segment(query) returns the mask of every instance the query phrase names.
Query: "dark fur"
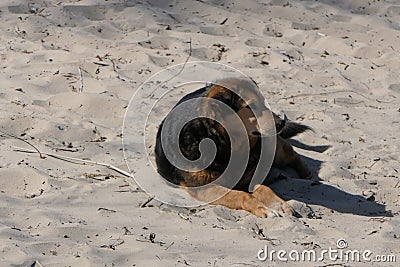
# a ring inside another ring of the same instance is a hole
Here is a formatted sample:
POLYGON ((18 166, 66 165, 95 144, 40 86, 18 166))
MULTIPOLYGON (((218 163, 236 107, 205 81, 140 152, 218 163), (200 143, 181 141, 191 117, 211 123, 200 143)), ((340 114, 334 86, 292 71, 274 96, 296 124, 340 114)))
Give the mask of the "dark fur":
MULTIPOLYGON (((183 185, 190 187, 205 185, 217 179, 224 171, 230 159, 231 153, 231 143, 225 129, 217 122, 213 120, 205 118, 198 118, 191 121, 184 126, 179 137, 179 146, 184 156, 191 161, 200 158, 199 143, 203 138, 209 138, 217 145, 217 153, 215 158, 211 165, 204 170, 189 172, 181 170, 173 166, 167 159, 161 145, 161 130, 165 120, 160 125, 157 135, 155 150, 155 154, 158 171, 165 179, 177 185, 183 185)), ((275 114, 273 114, 274 123, 279 136, 277 136, 277 153, 273 165, 280 167, 288 165, 296 169, 300 176, 304 177, 309 176, 309 172, 298 156, 293 150, 291 145, 285 139, 292 137, 312 128, 301 124, 282 119, 275 114)), ((221 86, 212 84, 187 95, 180 100, 177 105, 185 101, 198 97, 204 97, 213 98, 221 101, 228 105, 236 112, 238 112, 247 106, 247 102, 236 94, 229 90, 221 86)), ((261 140, 260 133, 248 132, 249 138, 251 138, 251 145, 250 156, 245 173, 234 189, 246 191, 259 160, 261 149, 261 140)), ((249 82, 236 79, 228 80, 227 81, 237 87, 243 89, 245 94, 250 94, 248 99, 263 99, 256 90, 251 90, 255 85, 249 85, 249 82)), ((231 208, 240 208, 245 209, 259 216, 259 209, 253 206, 247 207, 247 202, 239 204, 230 198, 214 204, 219 204, 227 206, 231 208)), ((268 199, 272 198, 276 202, 282 202, 279 197, 275 196, 272 191, 266 198, 268 199)), ((211 107, 206 107, 209 112, 219 112, 211 107)), ((247 196, 237 194, 247 200, 247 196)), ((192 108, 200 109, 205 107, 200 106, 192 108)), ((264 104, 256 102, 256 106, 264 104)), ((235 199, 240 198, 235 196, 235 199)))

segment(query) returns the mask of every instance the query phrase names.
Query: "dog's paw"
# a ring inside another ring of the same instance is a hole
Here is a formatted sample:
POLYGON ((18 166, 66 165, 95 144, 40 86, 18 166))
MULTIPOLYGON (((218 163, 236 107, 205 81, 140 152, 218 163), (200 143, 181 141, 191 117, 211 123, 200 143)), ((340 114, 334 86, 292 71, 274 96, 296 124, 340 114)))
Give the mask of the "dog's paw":
POLYGON ((266 206, 261 202, 257 199, 253 197, 251 197, 244 202, 243 203, 243 209, 248 211, 258 217, 264 218, 269 217, 269 218, 274 217, 280 217, 279 212, 272 209, 266 206))
POLYGON ((272 203, 271 204, 269 207, 274 210, 276 211, 282 216, 286 214, 286 215, 290 215, 292 216, 296 214, 295 210, 288 204, 284 201, 280 199, 279 201, 272 203))
POLYGON ((282 206, 277 209, 270 208, 264 207, 260 207, 253 210, 251 212, 258 217, 265 218, 269 218, 282 217, 286 215, 291 215, 292 217, 295 213, 295 211, 288 205, 286 206, 282 206))
POLYGON ((273 209, 268 209, 268 213, 267 216, 268 218, 281 217, 281 216, 278 211, 277 211, 273 209))
POLYGON ((280 213, 276 210, 266 207, 263 205, 258 207, 257 207, 252 210, 251 209, 251 213, 257 216, 258 217, 264 218, 268 218, 281 217, 280 213))
POLYGON ((262 185, 260 185, 252 194, 252 196, 258 200, 266 207, 270 210, 273 210, 277 212, 280 216, 287 215, 293 215, 295 214, 295 210, 288 204, 274 193, 269 187, 262 185))
POLYGON ((267 208, 263 206, 258 206, 260 207, 257 207, 251 210, 250 212, 258 217, 259 217, 263 218, 268 217, 268 208, 267 208))

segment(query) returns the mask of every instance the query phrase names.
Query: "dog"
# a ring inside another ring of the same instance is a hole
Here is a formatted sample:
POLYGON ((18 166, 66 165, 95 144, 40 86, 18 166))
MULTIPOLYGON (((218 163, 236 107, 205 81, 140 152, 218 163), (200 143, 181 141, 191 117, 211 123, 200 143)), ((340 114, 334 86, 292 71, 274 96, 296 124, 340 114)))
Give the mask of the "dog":
MULTIPOLYGON (((265 133, 261 132, 259 123, 256 115, 261 118, 272 114, 272 119, 266 120, 270 124, 263 128, 275 127, 276 139, 275 155, 272 166, 282 168, 287 166, 293 168, 301 178, 309 178, 311 173, 300 157, 294 150, 288 139, 311 128, 305 125, 290 121, 286 117, 282 118, 271 112, 265 105, 264 98, 253 80, 240 78, 226 78, 199 89, 183 97, 174 108, 187 101, 198 98, 214 99, 220 101, 231 108, 238 116, 246 131, 247 140, 230 140, 226 130, 218 121, 203 117, 196 118, 186 123, 179 133, 173 133, 179 135, 179 147, 183 155, 189 160, 197 160, 201 155, 199 145, 201 140, 208 138, 212 140, 216 146, 217 151, 212 163, 202 170, 183 170, 176 167, 168 160, 162 146, 161 133, 166 119, 161 122, 156 136, 155 155, 157 170, 162 177, 173 184, 183 186, 196 199, 215 205, 222 205, 232 209, 240 209, 245 210, 259 217, 273 217, 285 214, 295 215, 293 208, 277 195, 268 187, 262 184, 258 184, 253 192, 249 192, 248 188, 260 158, 261 148, 261 139, 265 133), (242 144, 248 142, 250 151, 247 165, 243 175, 232 190, 218 184, 214 184, 204 189, 195 190, 194 187, 204 186, 218 179, 226 168, 233 153, 240 153, 242 144), (259 107, 264 107, 259 115, 259 107), (222 196, 216 200, 214 196, 222 196)), ((200 103, 192 108, 210 114, 219 112, 218 107, 200 103)), ((225 118, 223 123, 231 123, 231 118, 225 118)), ((179 116, 175 115, 171 120, 180 120, 179 116)))

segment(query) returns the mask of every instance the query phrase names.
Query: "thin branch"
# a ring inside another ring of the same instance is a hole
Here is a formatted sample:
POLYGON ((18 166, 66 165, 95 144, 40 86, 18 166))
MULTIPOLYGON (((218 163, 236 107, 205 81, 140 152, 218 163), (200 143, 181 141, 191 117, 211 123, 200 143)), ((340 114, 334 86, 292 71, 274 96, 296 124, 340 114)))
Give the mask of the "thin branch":
POLYGON ((192 42, 191 37, 188 43, 189 43, 189 52, 188 56, 185 61, 181 69, 178 73, 168 80, 167 81, 167 82, 171 80, 182 73, 185 67, 191 56, 192 52, 192 42))
POLYGON ((153 93, 160 87, 166 84, 173 79, 181 74, 183 71, 191 56, 192 52, 192 42, 191 37, 188 43, 189 43, 189 52, 188 56, 185 61, 182 67, 178 73, 174 75, 170 78, 162 83, 159 84, 159 85, 147 96, 151 98, 153 97, 153 93))
POLYGON ((174 241, 173 241, 169 244, 171 245, 169 245, 164 249, 167 250, 174 244, 174 241))
POLYGON ((80 80, 80 84, 79 93, 83 92, 83 76, 82 72, 81 67, 78 67, 78 69, 80 80))
POLYGON ((150 196, 152 197, 148 197, 150 198, 142 204, 141 205, 140 207, 142 208, 146 207, 146 205, 150 203, 155 197, 154 196, 150 196))
POLYGON ((341 76, 346 80, 350 82, 353 81, 351 79, 346 76, 337 68, 336 69, 341 76))
POLYGON ((35 151, 31 151, 35 153, 36 152, 38 153, 41 159, 45 159, 45 157, 43 153, 35 146, 26 140, 19 137, 15 135, 5 132, 2 130, 0 130, 0 134, 1 133, 7 136, 14 138, 23 142, 27 144, 33 148, 35 149, 35 151))
MULTIPOLYGON (((77 158, 59 155, 54 154, 50 153, 41 153, 41 155, 46 155, 46 156, 69 162, 71 163, 84 165, 89 164, 103 166, 109 169, 117 172, 125 176, 129 177, 133 177, 131 174, 121 169, 109 164, 105 163, 88 160, 81 159, 77 158)), ((19 147, 13 146, 12 146, 16 152, 32 153, 35 153, 35 151, 19 147)))
POLYGON ((340 93, 353 93, 358 95, 368 100, 373 101, 378 101, 373 99, 372 99, 362 94, 350 89, 346 89, 344 90, 340 90, 331 92, 313 93, 309 93, 294 95, 287 97, 282 97, 278 99, 278 101, 283 100, 285 100, 299 97, 316 96, 328 95, 340 93))

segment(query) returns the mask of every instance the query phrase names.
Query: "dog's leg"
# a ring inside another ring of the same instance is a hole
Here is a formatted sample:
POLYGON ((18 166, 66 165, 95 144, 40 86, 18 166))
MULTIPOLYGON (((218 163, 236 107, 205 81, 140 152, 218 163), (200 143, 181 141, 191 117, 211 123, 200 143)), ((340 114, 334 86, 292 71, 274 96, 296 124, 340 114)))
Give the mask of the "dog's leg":
POLYGON ((252 194, 252 196, 259 200, 260 201, 267 207, 274 210, 278 211, 279 213, 283 213, 291 215, 295 215, 295 212, 291 206, 289 205, 272 191, 270 188, 264 185, 258 185, 252 194))
POLYGON ((275 217, 280 216, 278 212, 266 206, 260 201, 247 192, 235 190, 231 190, 227 188, 218 185, 214 185, 207 188, 202 189, 198 189, 187 187, 187 191, 194 197, 199 200, 214 205, 221 205, 233 209, 239 210, 239 209, 248 211, 255 215, 259 217, 275 217), (223 196, 221 197, 215 200, 215 198, 220 196, 223 196))
POLYGON ((292 168, 299 174, 300 178, 306 179, 311 178, 311 173, 307 167, 303 162, 298 154, 294 150, 291 144, 286 140, 279 136, 277 136, 277 141, 275 157, 274 162, 277 166, 288 166, 292 168))

